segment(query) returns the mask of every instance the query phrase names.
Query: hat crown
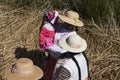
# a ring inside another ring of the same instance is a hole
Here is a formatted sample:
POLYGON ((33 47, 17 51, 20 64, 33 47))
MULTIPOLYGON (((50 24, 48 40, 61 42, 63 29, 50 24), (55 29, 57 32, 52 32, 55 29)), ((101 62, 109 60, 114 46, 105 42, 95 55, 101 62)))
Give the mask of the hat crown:
POLYGON ((33 71, 34 68, 33 63, 30 59, 26 58, 22 58, 18 60, 17 59, 15 66, 15 67, 17 71, 17 72, 22 73, 30 72, 33 71))
POLYGON ((79 35, 73 34, 75 35, 70 35, 67 39, 66 41, 69 46, 73 48, 80 48, 80 47, 82 44, 81 39, 79 35))
POLYGON ((66 14, 67 17, 73 19, 78 19, 79 18, 79 14, 77 12, 71 11, 67 11, 66 14))
POLYGON ((84 25, 83 23, 79 18, 79 14, 77 12, 73 11, 68 11, 63 14, 59 15, 59 18, 63 21, 74 26, 81 27, 84 25))

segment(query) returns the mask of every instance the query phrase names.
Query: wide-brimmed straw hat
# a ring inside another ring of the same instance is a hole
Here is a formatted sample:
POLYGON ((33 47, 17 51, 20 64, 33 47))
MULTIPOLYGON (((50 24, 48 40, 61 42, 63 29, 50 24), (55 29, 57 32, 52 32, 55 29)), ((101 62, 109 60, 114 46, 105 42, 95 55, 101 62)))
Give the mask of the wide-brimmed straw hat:
POLYGON ((79 14, 77 12, 73 11, 67 11, 66 13, 62 15, 63 14, 59 15, 59 18, 63 21, 67 23, 75 26, 82 27, 84 25, 82 21, 80 20, 79 19, 79 14))
POLYGON ((33 65, 33 64, 32 60, 31 60, 27 58, 21 58, 17 60, 14 66, 7 68, 6 68, 5 72, 5 76, 7 79, 8 80, 38 80, 43 77, 43 73, 42 69, 41 69, 37 66, 33 65))
POLYGON ((69 35, 66 35, 59 40, 59 45, 64 49, 70 52, 77 53, 85 51, 87 47, 87 45, 86 41, 77 34, 73 34, 69 35))

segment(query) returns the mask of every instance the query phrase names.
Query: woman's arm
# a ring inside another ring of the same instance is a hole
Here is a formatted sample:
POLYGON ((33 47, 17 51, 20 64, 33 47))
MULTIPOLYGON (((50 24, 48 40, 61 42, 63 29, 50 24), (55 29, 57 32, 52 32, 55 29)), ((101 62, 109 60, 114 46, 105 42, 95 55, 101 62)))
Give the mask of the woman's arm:
POLYGON ((50 46, 49 49, 50 51, 63 53, 67 51, 65 50, 60 47, 56 45, 52 45, 54 46, 50 46))

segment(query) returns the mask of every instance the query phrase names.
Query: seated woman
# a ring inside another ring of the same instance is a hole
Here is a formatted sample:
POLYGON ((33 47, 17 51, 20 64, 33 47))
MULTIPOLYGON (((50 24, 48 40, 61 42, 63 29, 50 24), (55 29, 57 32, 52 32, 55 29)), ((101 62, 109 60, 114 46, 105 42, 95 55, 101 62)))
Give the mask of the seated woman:
POLYGON ((67 35, 66 35, 59 40, 59 44, 62 48, 66 50, 67 52, 64 53, 59 56, 58 60, 54 69, 54 71, 53 75, 52 80, 88 80, 88 71, 87 60, 85 54, 82 52, 86 50, 87 46, 87 45, 86 41, 77 34, 69 34, 67 35))
POLYGON ((66 52, 66 50, 60 47, 58 41, 59 43, 59 40, 63 37, 68 34, 76 34, 75 26, 80 27, 84 26, 83 25, 83 22, 79 20, 79 16, 78 13, 77 13, 73 11, 68 11, 63 15, 59 15, 59 18, 64 22, 58 25, 60 26, 55 27, 57 28, 56 31, 54 41, 54 45, 49 47, 50 52, 51 50, 50 55, 48 61, 48 62, 45 67, 45 72, 44 70, 45 75, 44 76, 45 80, 51 80, 51 79, 53 72, 57 59, 60 55, 61 54, 65 52, 66 52))
POLYGON ((58 22, 58 18, 59 12, 58 11, 50 10, 50 11, 45 13, 43 17, 45 18, 45 21, 44 21, 42 26, 40 27, 42 27, 40 33, 39 32, 39 37, 40 49, 42 50, 46 50, 51 46, 54 44, 54 38, 56 30, 55 32, 55 26, 56 26, 58 22))

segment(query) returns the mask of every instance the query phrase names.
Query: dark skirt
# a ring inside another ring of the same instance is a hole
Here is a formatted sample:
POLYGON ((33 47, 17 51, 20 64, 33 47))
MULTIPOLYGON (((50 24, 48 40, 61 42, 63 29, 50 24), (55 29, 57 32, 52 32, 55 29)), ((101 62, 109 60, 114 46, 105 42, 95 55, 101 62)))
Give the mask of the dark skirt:
POLYGON ((45 66, 44 71, 44 80, 51 80, 52 79, 52 75, 54 70, 54 68, 56 64, 57 60, 50 55, 49 54, 48 60, 45 66))

